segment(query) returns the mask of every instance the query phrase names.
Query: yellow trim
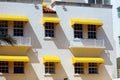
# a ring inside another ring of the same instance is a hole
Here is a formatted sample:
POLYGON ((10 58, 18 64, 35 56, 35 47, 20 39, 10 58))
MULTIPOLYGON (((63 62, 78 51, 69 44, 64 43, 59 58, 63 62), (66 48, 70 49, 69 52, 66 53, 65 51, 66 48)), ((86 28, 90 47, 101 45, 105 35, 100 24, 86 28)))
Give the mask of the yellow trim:
POLYGON ((43 56, 43 63, 50 62, 61 62, 60 58, 57 56, 43 56))
POLYGON ((81 19, 77 19, 73 18, 72 20, 71 18, 71 26, 73 26, 75 24, 86 24, 97 25, 102 26, 104 24, 99 20, 93 20, 81 19))
POLYGON ((43 17, 42 20, 42 24, 45 24, 47 22, 55 23, 59 23, 61 21, 57 18, 53 17, 43 17))
POLYGON ((47 7, 47 5, 44 1, 42 4, 42 7, 47 7))
POLYGON ((73 65, 75 63, 104 63, 104 59, 103 58, 95 57, 72 57, 72 61, 73 65))
POLYGON ((13 21, 28 21, 28 20, 27 16, 20 16, 8 15, 0 15, 0 20, 4 20, 13 21))
POLYGON ((25 62, 29 62, 29 60, 28 56, 0 56, 0 61, 12 61, 25 62))

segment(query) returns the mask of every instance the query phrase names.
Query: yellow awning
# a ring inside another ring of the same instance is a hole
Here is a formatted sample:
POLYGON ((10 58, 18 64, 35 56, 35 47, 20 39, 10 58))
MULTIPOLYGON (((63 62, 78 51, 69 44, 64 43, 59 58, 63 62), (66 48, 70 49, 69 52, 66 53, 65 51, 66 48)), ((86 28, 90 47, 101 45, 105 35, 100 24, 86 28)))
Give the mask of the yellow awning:
POLYGON ((28 20, 27 16, 20 16, 8 15, 0 15, 0 20, 4 20, 13 21, 28 21, 28 20))
POLYGON ((60 22, 58 18, 52 17, 43 17, 42 20, 42 24, 45 24, 46 22, 55 23, 59 23, 60 22))
POLYGON ((29 62, 29 60, 28 56, 0 56, 0 61, 11 61, 24 62, 29 62))
POLYGON ((104 59, 103 58, 95 57, 72 57, 72 61, 73 65, 75 63, 104 63, 104 59))
POLYGON ((87 24, 96 25, 102 26, 104 24, 99 20, 93 20, 81 19, 77 19, 73 18, 72 20, 71 18, 71 26, 73 26, 75 24, 86 24, 89 25, 87 24))
POLYGON ((47 7, 47 5, 44 1, 42 4, 42 7, 47 7))
POLYGON ((59 57, 57 56, 43 56, 43 63, 50 62, 60 62, 61 61, 59 57))

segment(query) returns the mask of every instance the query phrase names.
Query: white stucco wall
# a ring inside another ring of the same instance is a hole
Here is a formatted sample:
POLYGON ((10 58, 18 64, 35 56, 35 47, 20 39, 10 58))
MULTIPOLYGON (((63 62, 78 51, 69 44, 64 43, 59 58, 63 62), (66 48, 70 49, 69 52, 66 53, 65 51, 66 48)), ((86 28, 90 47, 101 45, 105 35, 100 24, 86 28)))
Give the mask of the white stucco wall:
MULTIPOLYGON (((115 59, 117 59, 115 58, 115 51, 112 51, 112 50, 115 50, 115 47, 114 48, 115 44, 110 44, 115 41, 113 40, 113 36, 110 36, 110 34, 113 35, 113 31, 112 31, 114 29, 112 28, 112 10, 111 9, 104 9, 104 8, 89 8, 89 7, 71 7, 71 6, 65 6, 65 8, 67 9, 67 11, 65 11, 63 10, 63 7, 59 6, 56 7, 57 13, 59 18, 62 22, 61 22, 61 26, 65 33, 66 37, 70 40, 73 39, 73 36, 72 35, 73 35, 73 33, 71 33, 72 32, 72 27, 70 26, 70 23, 69 23, 71 18, 80 18, 80 19, 98 19, 98 20, 101 20, 103 22, 103 26, 102 27, 98 29, 98 39, 104 39, 105 40, 106 50, 105 50, 106 52, 102 54, 99 54, 99 56, 104 57, 105 60, 108 61, 108 63, 107 64, 109 64, 109 60, 107 60, 108 58, 107 58, 109 54, 109 58, 111 58, 111 60, 110 61, 112 61, 112 59, 114 59, 114 61, 117 61, 115 59), (89 12, 89 14, 85 14, 89 12), (69 35, 71 35, 70 37, 69 35), (76 11, 78 11, 76 12, 76 11), (63 15, 63 14, 65 14, 63 15), (112 53, 114 53, 112 54, 112 53), (65 27, 65 28, 64 27, 65 27), (71 27, 71 28, 70 27, 71 27), (69 31, 68 31, 69 30, 69 31), (106 55, 106 56, 105 56, 106 55)), ((110 65, 105 65, 105 67, 106 67, 109 73, 114 72, 115 71, 116 72, 116 70, 112 71, 113 69, 112 68, 114 68, 115 69, 116 68, 116 62, 112 63, 114 65, 114 67, 111 66, 111 67, 110 67, 110 65), (115 64, 114 63, 115 63, 115 64), (110 68, 111 68, 111 69, 110 68), (110 72, 109 71, 110 71, 110 72)), ((94 55, 98 56, 97 54, 94 54, 94 55)), ((110 74, 111 76, 113 76, 113 74, 110 74)), ((89 53, 89 52, 88 52, 89 53)), ((74 55, 74 54, 73 55, 74 55)), ((89 54, 88 54, 89 55, 89 54)), ((115 74, 114 74, 115 75, 115 74)))
POLYGON ((113 27, 114 32, 114 36, 116 43, 116 51, 117 49, 116 56, 117 58, 120 57, 120 52, 119 54, 120 49, 119 40, 118 36, 120 36, 120 30, 119 32, 120 28, 120 18, 118 18, 117 8, 120 7, 120 1, 116 0, 118 1, 112 0, 111 1, 112 6, 113 5, 112 13, 113 17, 113 23, 114 29, 113 27))
MULTIPOLYGON (((17 80, 62 80, 65 78, 69 78, 69 80, 111 80, 111 79, 116 77, 116 65, 115 45, 114 40, 112 34, 113 36, 112 9, 104 8, 97 8, 70 6, 65 6, 66 10, 65 12, 62 6, 57 6, 56 4, 56 9, 57 15, 60 20, 60 24, 57 25, 55 31, 56 29, 56 38, 51 40, 48 40, 44 39, 44 27, 42 24, 42 18, 43 14, 42 12, 42 8, 40 4, 38 4, 39 9, 36 9, 34 5, 33 4, 29 4, 15 3, 0 2, 0 14, 17 15, 25 15, 29 18, 29 22, 28 22, 26 27, 25 28, 25 34, 26 36, 30 36, 32 39, 32 45, 30 49, 25 53, 22 54, 23 55, 28 55, 30 59, 30 62, 26 64, 25 70, 25 74, 21 75, 9 74, 1 75, 0 73, 0 79, 3 80, 16 80, 17 77, 17 80), (97 53, 97 49, 95 53, 92 49, 93 53, 86 50, 83 56, 91 56, 102 57, 105 61, 105 63, 104 64, 100 64, 99 70, 99 74, 92 75, 88 74, 87 73, 79 76, 74 76, 74 68, 72 64, 72 56, 81 56, 81 52, 78 51, 77 53, 73 51, 72 51, 68 48, 69 46, 69 41, 72 40, 73 40, 73 29, 70 24, 70 20, 71 18, 90 19, 97 19, 103 22, 103 26, 98 28, 97 38, 99 39, 103 39, 105 42, 105 47, 106 47, 104 51, 97 53), (44 65, 41 57, 45 55, 55 55, 60 57, 61 61, 61 63, 56 64, 56 74, 54 75, 48 76, 44 75, 44 65)), ((16 55, 21 55, 22 52, 22 49, 20 53, 18 49, 16 49, 15 51, 14 49, 14 54, 13 53, 9 51, 9 55, 11 54, 16 55), (15 54, 15 52, 17 53, 19 54, 15 54)), ((6 53, 7 52, 3 52, 2 54, 6 53)))
MULTIPOLYGON (((116 42, 116 58, 117 58, 117 69, 120 69, 120 44, 119 44, 119 36, 120 36, 120 18, 118 17, 118 12, 117 9, 118 7, 120 7, 120 1, 114 1, 114 0, 111 0, 111 3, 113 6, 112 12, 113 14, 112 15, 113 15, 113 26, 114 27, 113 30, 114 30, 114 38, 116 42)), ((119 72, 118 72, 118 77, 119 77, 119 72)), ((119 71, 119 70, 118 70, 119 71)))

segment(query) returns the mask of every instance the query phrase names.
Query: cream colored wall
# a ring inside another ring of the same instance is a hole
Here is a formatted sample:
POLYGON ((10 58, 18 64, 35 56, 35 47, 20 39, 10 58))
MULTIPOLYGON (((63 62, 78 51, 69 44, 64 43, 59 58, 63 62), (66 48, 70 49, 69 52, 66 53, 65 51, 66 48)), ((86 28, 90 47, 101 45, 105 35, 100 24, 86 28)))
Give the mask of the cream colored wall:
POLYGON ((115 54, 114 41, 112 36, 110 35, 113 35, 112 26, 112 17, 111 9, 103 8, 96 8, 82 7, 64 6, 67 8, 67 12, 63 10, 62 6, 56 6, 57 15, 60 20, 60 25, 59 23, 56 27, 56 36, 54 39, 48 40, 44 38, 44 27, 42 24, 42 16, 43 16, 42 12, 42 8, 40 4, 36 5, 40 8, 38 9, 37 10, 33 4, 12 3, 6 3, 0 2, 0 14, 19 15, 25 15, 29 18, 29 22, 28 22, 26 27, 25 28, 25 35, 27 36, 31 36, 32 40, 32 46, 27 50, 23 48, 14 48, 3 49, 2 53, 0 49, 0 54, 4 55, 28 55, 30 59, 30 62, 26 64, 25 70, 25 74, 21 75, 11 74, 3 74, 5 75, 0 74, 0 80, 48 80, 62 80, 65 78, 69 78, 69 80, 111 80, 111 79, 116 77, 116 63, 115 54), (75 51, 71 51, 69 48, 69 41, 74 39, 73 38, 73 29, 70 25, 70 19, 73 18, 92 19, 97 19, 102 21, 104 25, 98 29, 98 39, 104 39, 106 48, 105 51, 90 49, 91 50, 85 49, 83 49, 75 51), (72 63, 72 56, 93 56, 100 57, 104 58, 105 62, 104 64, 100 64, 99 69, 99 74, 93 74, 93 75, 85 73, 85 74, 77 76, 74 75, 74 67, 72 63), (45 55, 55 55, 60 57, 61 61, 61 63, 56 64, 56 74, 52 75, 45 75, 44 70, 44 65, 42 61, 42 57, 45 55), (83 50, 84 54, 81 54, 83 50))
POLYGON ((116 44, 116 58, 119 58, 120 56, 119 50, 120 51, 119 38, 118 38, 120 35, 120 30, 119 32, 120 26, 119 28, 120 24, 119 22, 120 20, 119 16, 118 18, 118 13, 117 8, 120 7, 120 1, 117 1, 111 0, 111 4, 113 5, 112 11, 113 19, 113 26, 116 27, 112 30, 114 30, 114 37, 116 44))

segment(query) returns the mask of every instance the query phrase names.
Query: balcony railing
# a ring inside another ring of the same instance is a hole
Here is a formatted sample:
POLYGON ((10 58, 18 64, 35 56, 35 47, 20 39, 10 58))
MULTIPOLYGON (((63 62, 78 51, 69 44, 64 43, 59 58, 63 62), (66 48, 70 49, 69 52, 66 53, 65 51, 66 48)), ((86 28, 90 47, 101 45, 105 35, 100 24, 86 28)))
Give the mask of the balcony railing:
POLYGON ((105 48, 104 44, 104 40, 100 40, 92 39, 81 39, 77 40, 71 40, 70 43, 70 48, 74 48, 75 47, 80 48, 78 47, 85 48, 105 48))
POLYGON ((31 38, 29 37, 14 37, 14 38, 16 41, 18 46, 31 46, 31 38))
MULTIPOLYGON (((15 47, 16 46, 31 46, 31 37, 13 37, 16 41, 15 47)), ((9 44, 3 42, 0 44, 4 46, 9 45, 9 44)))

